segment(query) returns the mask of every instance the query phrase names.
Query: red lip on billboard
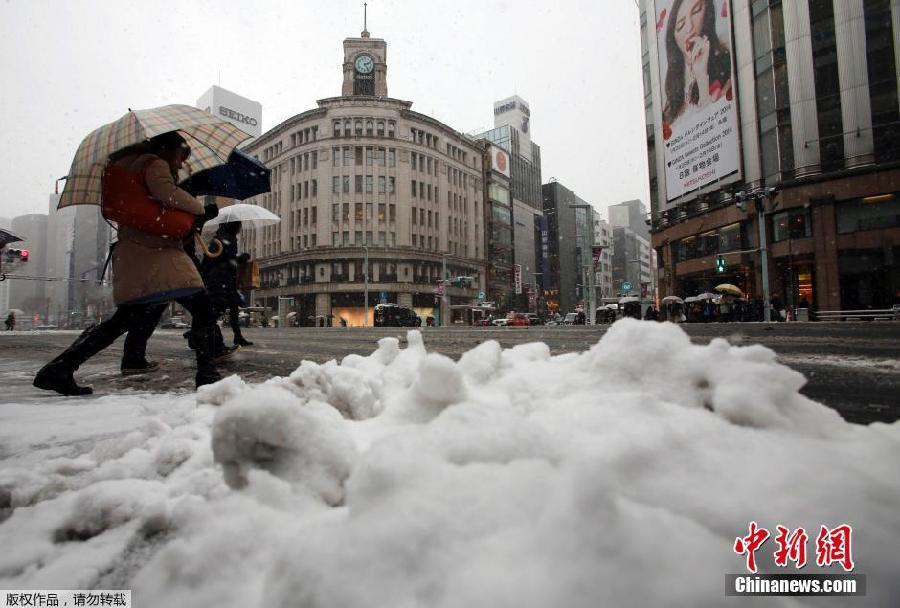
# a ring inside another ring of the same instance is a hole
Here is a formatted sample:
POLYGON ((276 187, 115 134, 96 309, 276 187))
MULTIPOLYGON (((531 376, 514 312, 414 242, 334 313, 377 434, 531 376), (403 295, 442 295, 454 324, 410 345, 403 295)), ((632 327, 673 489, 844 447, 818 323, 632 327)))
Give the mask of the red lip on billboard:
POLYGON ((658 32, 662 30, 664 26, 667 13, 667 9, 663 9, 660 14, 659 18, 656 25, 656 31, 658 32))
POLYGON ((723 0, 721 15, 722 18, 727 18, 728 16, 728 2, 727 0, 723 0))

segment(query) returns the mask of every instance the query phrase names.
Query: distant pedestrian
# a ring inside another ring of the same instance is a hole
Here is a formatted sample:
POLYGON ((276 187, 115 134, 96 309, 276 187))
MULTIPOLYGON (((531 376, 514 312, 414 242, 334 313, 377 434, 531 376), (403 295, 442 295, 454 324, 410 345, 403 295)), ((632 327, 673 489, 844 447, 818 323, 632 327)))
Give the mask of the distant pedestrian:
POLYGON ((6 318, 5 322, 6 330, 10 331, 14 330, 16 321, 14 312, 10 311, 6 318))
POLYGON ((656 309, 652 305, 647 308, 644 316, 644 320, 654 321, 658 321, 658 315, 656 309))
POLYGON ((243 224, 239 221, 221 223, 214 237, 222 245, 222 253, 214 258, 205 258, 201 266, 201 272, 212 302, 215 313, 219 316, 228 311, 230 326, 233 332, 233 343, 237 346, 252 346, 253 343, 243 337, 239 321, 239 307, 244 304, 243 297, 238 289, 238 267, 250 260, 249 253, 238 254, 238 236, 243 224))

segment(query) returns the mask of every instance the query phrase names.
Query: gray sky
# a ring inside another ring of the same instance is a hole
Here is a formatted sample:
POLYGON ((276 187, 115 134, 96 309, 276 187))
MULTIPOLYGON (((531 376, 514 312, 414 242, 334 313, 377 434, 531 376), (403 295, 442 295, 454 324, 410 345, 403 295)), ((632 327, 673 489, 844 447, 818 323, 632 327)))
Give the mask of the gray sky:
MULTIPOLYGON (((264 131, 315 105, 317 99, 341 95, 342 40, 362 31, 362 1, 235 0, 0 0, 0 116, 3 122, 0 152, 0 217, 46 211, 55 179, 66 174, 78 144, 89 131, 122 115, 128 110, 181 102, 192 105, 214 83, 262 103, 264 131)), ((464 132, 493 126, 493 102, 517 93, 530 103, 532 139, 541 146, 543 182, 552 176, 600 209, 633 197, 648 201, 638 11, 633 0, 547 1, 515 0, 369 0, 368 28, 373 36, 388 41, 388 91, 391 97, 413 101, 413 108, 464 132)))

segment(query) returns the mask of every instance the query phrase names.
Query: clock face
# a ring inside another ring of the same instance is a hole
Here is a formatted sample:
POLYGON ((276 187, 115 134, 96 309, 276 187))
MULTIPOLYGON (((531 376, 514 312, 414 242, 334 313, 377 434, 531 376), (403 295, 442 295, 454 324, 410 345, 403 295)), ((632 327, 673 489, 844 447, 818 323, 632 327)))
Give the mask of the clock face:
POLYGON ((362 74, 367 74, 371 73, 374 68, 374 61, 372 57, 368 55, 364 54, 357 57, 355 61, 355 67, 358 72, 362 74))

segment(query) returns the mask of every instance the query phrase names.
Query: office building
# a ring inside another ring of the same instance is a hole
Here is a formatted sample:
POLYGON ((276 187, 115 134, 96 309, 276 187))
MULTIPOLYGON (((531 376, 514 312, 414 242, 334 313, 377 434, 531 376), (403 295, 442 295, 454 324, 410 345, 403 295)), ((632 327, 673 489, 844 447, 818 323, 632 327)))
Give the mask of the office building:
POLYGON ((372 307, 379 303, 396 303, 414 308, 421 318, 433 317, 441 324, 451 323, 485 291, 485 267, 483 146, 438 120, 412 110, 412 103, 387 96, 387 43, 364 32, 358 37, 344 40, 342 95, 319 100, 316 108, 297 114, 256 138, 244 149, 272 168, 272 191, 253 200, 282 217, 281 224, 249 230, 241 236, 242 244, 261 264, 261 288, 253 292, 253 304, 275 307, 286 301, 299 323, 347 321, 349 325, 372 324, 372 307))

